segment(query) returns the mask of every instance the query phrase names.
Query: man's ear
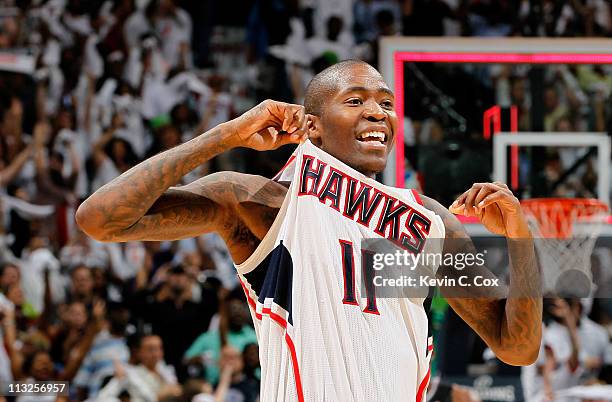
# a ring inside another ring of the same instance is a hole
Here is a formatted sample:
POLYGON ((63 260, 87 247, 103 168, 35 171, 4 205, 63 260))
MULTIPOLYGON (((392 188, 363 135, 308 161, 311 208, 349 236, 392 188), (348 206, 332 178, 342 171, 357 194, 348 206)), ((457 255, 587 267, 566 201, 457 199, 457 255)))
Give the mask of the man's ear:
POLYGON ((307 129, 308 137, 314 144, 320 143, 321 133, 321 121, 319 116, 308 114, 306 115, 307 123, 307 129))

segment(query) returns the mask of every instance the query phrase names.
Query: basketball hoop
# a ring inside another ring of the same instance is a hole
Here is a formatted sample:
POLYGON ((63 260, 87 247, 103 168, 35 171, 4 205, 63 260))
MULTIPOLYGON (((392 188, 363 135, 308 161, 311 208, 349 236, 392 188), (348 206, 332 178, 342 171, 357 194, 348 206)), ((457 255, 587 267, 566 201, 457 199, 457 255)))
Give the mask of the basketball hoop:
POLYGON ((541 268, 543 292, 563 296, 587 297, 591 295, 594 288, 592 278, 590 259, 595 243, 607 218, 608 206, 604 203, 595 199, 577 199, 544 198, 524 200, 521 203, 532 227, 535 244, 541 268))
POLYGON ((591 223, 595 224, 599 221, 603 223, 607 215, 608 208, 606 204, 596 199, 578 199, 574 198, 570 199, 556 198, 525 199, 521 203, 526 213, 536 221, 538 226, 538 235, 545 238, 568 238, 574 235, 574 223, 591 223))

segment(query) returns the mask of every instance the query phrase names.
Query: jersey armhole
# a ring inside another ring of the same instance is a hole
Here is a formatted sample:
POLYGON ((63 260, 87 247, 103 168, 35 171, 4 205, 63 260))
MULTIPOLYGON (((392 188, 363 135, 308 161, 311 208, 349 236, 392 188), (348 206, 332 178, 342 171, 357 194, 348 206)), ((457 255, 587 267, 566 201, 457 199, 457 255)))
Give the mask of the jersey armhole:
POLYGON ((295 155, 292 155, 287 161, 285 164, 272 179, 272 180, 277 182, 281 181, 282 176, 285 171, 292 163, 295 159, 296 158, 295 155))
POLYGON ((274 248, 277 236, 281 225, 285 217, 291 197, 292 185, 291 185, 288 190, 280 209, 268 231, 255 250, 243 263, 239 264, 234 263, 236 269, 239 274, 245 274, 254 270, 266 257, 269 253, 274 248))

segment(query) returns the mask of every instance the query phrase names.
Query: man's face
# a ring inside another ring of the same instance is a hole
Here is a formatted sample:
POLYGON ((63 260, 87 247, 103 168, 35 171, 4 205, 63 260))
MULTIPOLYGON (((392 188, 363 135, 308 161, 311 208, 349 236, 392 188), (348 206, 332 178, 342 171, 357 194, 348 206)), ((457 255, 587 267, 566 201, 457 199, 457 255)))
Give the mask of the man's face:
POLYGON ((168 276, 167 283, 174 297, 178 297, 184 293, 191 285, 189 276, 185 273, 173 273, 168 276))
POLYGON ((82 328, 86 325, 88 317, 87 309, 83 303, 79 302, 74 302, 68 306, 66 317, 66 322, 69 327, 78 329, 82 328))
POLYGON ((149 368, 154 368, 159 361, 163 360, 164 355, 163 350, 162 342, 160 337, 155 335, 151 335, 144 338, 139 349, 139 356, 141 364, 149 368))
POLYGON ((11 265, 7 265, 4 270, 0 279, 0 286, 2 289, 6 289, 11 286, 16 284, 19 282, 20 276, 19 269, 16 267, 11 265))
POLYGON ((558 96, 555 90, 551 88, 549 88, 545 90, 544 95, 544 104, 547 111, 552 111, 556 109, 558 105, 558 96))
POLYGON ((50 357, 48 353, 44 352, 39 352, 34 358, 31 369, 31 374, 33 378, 39 381, 47 381, 52 379, 53 373, 53 362, 50 357))
POLYGON ((362 173, 371 176, 383 170, 394 141, 397 123, 393 93, 389 89, 378 72, 369 66, 355 65, 347 68, 347 72, 338 79, 336 90, 323 106, 320 117, 315 117, 309 132, 310 137, 315 145, 362 173))
POLYGON ((86 296, 92 293, 94 283, 91 272, 88 268, 84 267, 78 267, 73 273, 72 279, 72 283, 74 291, 77 295, 82 296, 86 296))
POLYGON ((228 302, 228 306, 229 320, 230 329, 234 331, 239 331, 248 321, 248 308, 245 302, 235 299, 233 299, 228 302))

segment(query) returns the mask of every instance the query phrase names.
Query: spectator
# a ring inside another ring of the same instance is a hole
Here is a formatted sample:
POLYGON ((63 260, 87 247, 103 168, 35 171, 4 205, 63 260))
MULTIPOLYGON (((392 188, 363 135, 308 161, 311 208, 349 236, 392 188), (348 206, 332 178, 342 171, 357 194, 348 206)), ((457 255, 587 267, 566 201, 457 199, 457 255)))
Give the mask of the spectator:
MULTIPOLYGON (((222 349, 219 365, 221 369, 222 376, 230 377, 230 383, 226 398, 232 400, 242 400, 246 402, 256 402, 260 384, 257 379, 247 377, 244 373, 244 362, 241 353, 237 350, 230 346, 227 346, 222 349)), ((221 383, 228 381, 224 378, 221 378, 221 383)))
POLYGON ((72 301, 77 301, 82 303, 86 306, 92 306, 94 298, 94 285, 92 272, 90 268, 80 265, 73 269, 71 273, 71 282, 68 295, 68 299, 72 301))
POLYGON ((56 329, 51 331, 52 346, 50 352, 54 362, 58 362, 63 365, 67 363, 69 356, 73 349, 81 340, 84 335, 89 317, 86 305, 82 302, 78 301, 73 301, 65 306, 62 316, 62 324, 56 327, 56 329))
POLYGON ((94 146, 94 177, 92 181, 92 191, 98 188, 108 181, 113 179, 123 172, 127 171, 136 161, 136 156, 130 143, 122 138, 115 137, 115 132, 124 126, 122 114, 116 114, 113 118, 110 128, 103 134, 94 146))
POLYGON ((117 306, 109 307, 107 317, 108 324, 105 329, 99 332, 94 339, 93 343, 77 373, 74 380, 74 385, 80 389, 80 392, 90 398, 95 398, 100 388, 105 377, 114 375, 116 364, 127 364, 130 356, 125 337, 130 314, 126 308, 119 305, 117 306))
POLYGON ((124 365, 116 360, 115 365, 115 375, 99 392, 98 399, 102 401, 117 397, 125 390, 133 402, 154 402, 170 396, 180 396, 182 391, 178 384, 172 367, 165 364, 163 343, 160 337, 156 335, 146 335, 141 338, 137 347, 137 356, 139 364, 135 366, 124 365))
POLYGON ((560 101, 559 96, 558 90, 553 86, 547 86, 544 91, 544 105, 546 112, 544 119, 544 130, 548 132, 553 131, 556 125, 558 120, 567 115, 568 111, 566 106, 560 101))
POLYGON ((14 313, 14 319, 18 329, 25 332, 30 326, 31 321, 37 318, 39 314, 32 306, 32 305, 25 300, 20 283, 16 283, 9 286, 6 291, 6 297, 13 305, 14 313))
POLYGON ((257 343, 252 343, 245 346, 243 350, 244 372, 247 378, 259 381, 260 377, 260 369, 259 352, 259 348, 257 343))
POLYGON ((80 230, 76 230, 70 238, 65 246, 61 250, 59 254, 59 259, 62 266, 72 272, 77 266, 103 266, 105 262, 106 254, 101 246, 89 238, 80 230))
POLYGON ((582 377, 591 378, 602 366, 609 339, 602 327, 594 323, 583 315, 583 307, 578 299, 565 300, 560 298, 550 299, 545 310, 545 315, 548 319, 543 332, 543 345, 537 362, 532 366, 524 367, 522 377, 526 400, 533 401, 546 399, 555 401, 555 393, 563 389, 580 384, 582 377))
POLYGON ((10 263, 4 263, 0 271, 0 290, 2 293, 6 293, 9 287, 13 285, 18 284, 20 280, 20 273, 19 268, 17 265, 10 263))
MULTIPOLYGON (((24 361, 23 370, 27 377, 25 381, 40 383, 40 382, 57 380, 58 377, 53 365, 53 361, 49 353, 42 351, 38 351, 24 361)), ((18 396, 15 401, 22 402, 54 402, 57 396, 53 395, 45 396, 32 395, 30 396, 18 396)))
MULTIPOLYGON (((248 307, 245 302, 243 293, 240 288, 237 288, 226 297, 228 323, 227 340, 227 344, 233 348, 239 353, 243 352, 246 346, 257 342, 255 331, 249 323, 249 318, 248 307)), ((219 380, 220 371, 218 368, 221 357, 222 345, 219 330, 209 330, 198 337, 185 353, 185 358, 191 363, 198 363, 204 365, 207 383, 216 384, 219 380)))
POLYGON ((217 310, 218 303, 216 294, 208 288, 197 283, 193 278, 189 277, 182 266, 176 266, 169 268, 161 268, 165 271, 158 272, 158 276, 165 277, 158 288, 153 291, 144 290, 135 294, 133 299, 134 309, 146 322, 151 324, 153 332, 159 335, 165 346, 166 361, 178 370, 182 368, 181 364, 184 353, 197 337, 201 333, 207 330, 212 317, 217 310))
MULTIPOLYGON (((22 151, 13 159, 9 162, 8 157, 4 158, 0 158, 0 185, 3 187, 12 181, 20 173, 22 168, 32 155, 34 150, 34 145, 29 145, 22 151)), ((3 153, 4 147, 2 144, 3 141, 0 141, 0 153, 3 153)))

